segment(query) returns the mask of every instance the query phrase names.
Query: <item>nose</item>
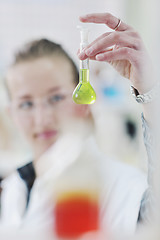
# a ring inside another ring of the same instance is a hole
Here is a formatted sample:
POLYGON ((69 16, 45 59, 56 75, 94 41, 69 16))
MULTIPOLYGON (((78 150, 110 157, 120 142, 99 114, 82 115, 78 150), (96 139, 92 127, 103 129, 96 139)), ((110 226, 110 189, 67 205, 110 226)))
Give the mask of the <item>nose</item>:
POLYGON ((56 117, 54 113, 54 110, 52 110, 52 114, 50 110, 46 107, 48 106, 45 106, 41 104, 39 105, 35 108, 34 115, 34 122, 36 126, 40 127, 44 128, 42 127, 46 127, 49 126, 52 122, 52 124, 54 123, 56 119, 55 119, 56 117))

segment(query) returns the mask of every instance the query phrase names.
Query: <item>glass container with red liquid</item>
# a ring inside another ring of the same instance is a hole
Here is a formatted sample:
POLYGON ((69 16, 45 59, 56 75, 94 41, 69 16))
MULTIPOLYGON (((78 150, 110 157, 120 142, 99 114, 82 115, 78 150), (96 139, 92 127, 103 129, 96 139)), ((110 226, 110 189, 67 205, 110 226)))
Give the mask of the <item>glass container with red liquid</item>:
POLYGON ((95 193, 79 191, 71 191, 73 192, 68 192, 64 193, 57 198, 57 201, 55 207, 55 230, 58 237, 63 238, 69 238, 69 239, 77 237, 85 233, 90 231, 94 231, 99 229, 99 204, 98 197, 95 193))
POLYGON ((54 233, 56 233, 57 239, 74 239, 88 232, 100 230, 100 208, 101 190, 100 171, 99 173, 98 163, 92 154, 86 151, 87 145, 84 152, 86 153, 80 155, 76 161, 71 165, 58 177, 54 186, 54 194, 53 198, 54 204, 54 233))

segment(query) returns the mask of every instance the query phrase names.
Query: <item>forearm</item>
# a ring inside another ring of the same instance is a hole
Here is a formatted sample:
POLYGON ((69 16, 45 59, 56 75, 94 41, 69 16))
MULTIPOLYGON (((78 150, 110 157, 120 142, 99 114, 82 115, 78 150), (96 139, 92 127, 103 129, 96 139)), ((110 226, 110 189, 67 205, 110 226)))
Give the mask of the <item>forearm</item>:
POLYGON ((154 214, 155 204, 155 196, 153 186, 153 178, 155 170, 155 148, 154 150, 155 142, 155 138, 153 133, 149 125, 146 121, 143 114, 142 115, 142 125, 143 131, 144 143, 146 148, 148 159, 148 187, 144 194, 143 195, 142 199, 139 213, 138 222, 150 222, 150 220, 153 214, 154 214))
MULTIPOLYGON (((144 120, 143 118, 142 123, 144 125, 146 125, 146 129, 144 129, 146 131, 143 131, 145 135, 149 134, 150 131, 151 133, 151 127, 154 132, 155 129, 154 128, 156 124, 157 117, 156 104, 157 101, 155 100, 151 102, 146 104, 143 104, 143 116, 144 120)), ((144 126, 142 127, 144 128, 144 126)))

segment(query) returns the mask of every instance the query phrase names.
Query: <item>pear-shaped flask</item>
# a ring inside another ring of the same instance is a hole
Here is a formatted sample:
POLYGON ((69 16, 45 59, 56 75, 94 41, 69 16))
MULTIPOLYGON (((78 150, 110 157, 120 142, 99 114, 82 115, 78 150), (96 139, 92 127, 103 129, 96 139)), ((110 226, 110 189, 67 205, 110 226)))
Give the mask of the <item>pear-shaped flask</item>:
MULTIPOLYGON (((95 102, 96 98, 96 94, 93 88, 90 83, 89 78, 89 60, 88 58, 84 60, 80 60, 80 64, 79 79, 79 83, 76 87, 73 93, 72 97, 75 103, 80 104, 92 104, 95 102)), ((82 51, 83 48, 88 45, 88 30, 89 29, 80 27, 81 39, 80 47, 80 51, 82 51)))

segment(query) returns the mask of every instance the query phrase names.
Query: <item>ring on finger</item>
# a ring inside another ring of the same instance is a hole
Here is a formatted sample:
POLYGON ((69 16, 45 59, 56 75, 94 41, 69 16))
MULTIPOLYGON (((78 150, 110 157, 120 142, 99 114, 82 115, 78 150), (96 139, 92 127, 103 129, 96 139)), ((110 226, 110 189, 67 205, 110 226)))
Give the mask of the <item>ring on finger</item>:
POLYGON ((121 19, 118 19, 118 23, 114 29, 113 28, 114 31, 118 30, 119 26, 120 28, 121 23, 121 19))

